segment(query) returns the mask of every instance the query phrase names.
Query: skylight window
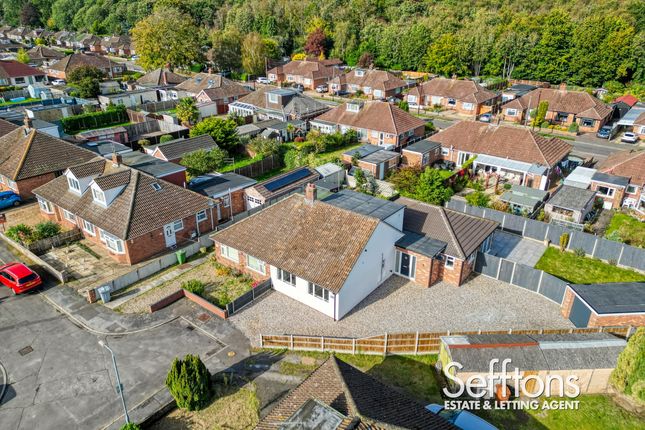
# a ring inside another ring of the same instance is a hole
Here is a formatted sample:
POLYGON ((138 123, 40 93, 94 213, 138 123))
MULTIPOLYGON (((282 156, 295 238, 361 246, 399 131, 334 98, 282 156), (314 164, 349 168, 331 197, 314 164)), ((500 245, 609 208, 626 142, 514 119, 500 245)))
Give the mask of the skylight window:
POLYGON ((152 188, 156 191, 160 191, 162 188, 160 184, 155 182, 151 184, 152 188))

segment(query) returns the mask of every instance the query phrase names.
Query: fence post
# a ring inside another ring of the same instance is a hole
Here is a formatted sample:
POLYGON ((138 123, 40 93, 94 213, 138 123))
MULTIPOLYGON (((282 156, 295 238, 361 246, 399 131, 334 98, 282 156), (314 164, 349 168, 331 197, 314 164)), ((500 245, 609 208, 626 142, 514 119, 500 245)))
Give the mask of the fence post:
POLYGON ((231 300, 232 310, 233 315, 235 312, 235 300, 233 300, 232 302, 231 300))
POLYGON ((617 260, 617 264, 620 265, 620 261, 622 257, 625 247, 624 243, 621 247, 621 250, 619 256, 617 260))
POLYGON ((415 340, 415 355, 418 355, 419 337, 419 333, 417 330, 415 340))
POLYGON ((324 336, 321 336, 321 352, 324 352, 324 336))
POLYGON ((598 241, 598 237, 596 237, 595 240, 593 248, 591 254, 592 258, 595 254, 595 252, 597 245, 598 241))
POLYGON ((290 349, 293 350, 294 348, 293 335, 290 335, 290 349))
POLYGON ((544 271, 540 271, 540 280, 539 278, 538 286, 536 292, 540 294, 541 294, 540 292, 542 284, 543 277, 544 273, 544 271))
POLYGON ((384 356, 387 355, 387 350, 388 338, 388 334, 386 331, 384 341, 384 347, 383 354, 384 356))
POLYGON ((264 346, 263 337, 264 337, 261 333, 260 338, 260 347, 263 348, 264 346))
POLYGON ((352 340, 352 354, 355 355, 356 353, 356 340, 354 337, 352 340))

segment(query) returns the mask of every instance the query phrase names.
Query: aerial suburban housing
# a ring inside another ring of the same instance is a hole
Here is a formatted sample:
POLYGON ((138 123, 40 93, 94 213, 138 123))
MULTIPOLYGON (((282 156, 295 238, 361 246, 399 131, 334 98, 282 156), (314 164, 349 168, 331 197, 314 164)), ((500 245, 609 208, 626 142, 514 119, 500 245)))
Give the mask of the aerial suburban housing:
POLYGON ((276 119, 285 120, 308 120, 314 118, 330 109, 328 105, 298 92, 293 89, 285 88, 279 88, 271 86, 265 86, 258 89, 234 102, 229 105, 229 112, 244 118, 253 118, 257 120, 276 119))
POLYGON ((543 190, 547 190, 560 174, 559 166, 572 150, 572 145, 556 137, 545 137, 531 130, 502 125, 493 125, 471 121, 461 121, 432 136, 432 141, 440 143, 442 148, 442 158, 453 162, 460 166, 474 157, 473 168, 475 173, 501 175, 515 184, 543 190))
POLYGON ((12 60, 0 60, 0 86, 7 86, 26 87, 29 85, 46 80, 46 76, 44 72, 28 65, 12 60))
POLYGON ((399 95, 407 87, 407 83, 390 72, 381 70, 357 68, 349 72, 336 77, 329 81, 329 92, 333 93, 337 93, 342 91, 354 94, 359 91, 366 95, 369 99, 383 99, 399 95))
POLYGON ((324 133, 331 133, 339 131, 343 133, 350 129, 356 131, 360 140, 376 145, 392 145, 398 148, 423 137, 425 132, 425 122, 398 107, 386 102, 376 101, 349 101, 330 110, 311 121, 311 127, 324 133))
POLYGON ((210 150, 218 147, 214 139, 209 135, 203 135, 190 138, 181 138, 162 143, 158 145, 145 148, 146 153, 162 160, 178 164, 180 164, 184 156, 199 150, 209 151, 210 150))
POLYGON ((115 160, 98 159, 70 167, 63 174, 34 190, 39 203, 42 216, 69 226, 74 226, 81 229, 85 238, 105 247, 111 257, 122 263, 134 264, 186 243, 213 230, 217 222, 207 198, 173 184, 159 181, 153 177, 126 166, 115 160))
POLYGON ((499 96, 495 93, 484 88, 475 82, 470 80, 463 80, 440 78, 432 78, 431 80, 411 89, 407 96, 408 103, 413 107, 417 106, 428 107, 437 106, 456 111, 457 113, 476 116, 488 112, 492 111, 495 105, 499 100, 499 96))
POLYGON ((335 67, 342 63, 341 61, 332 59, 326 60, 309 59, 292 61, 284 65, 276 67, 268 71, 267 75, 269 80, 278 84, 286 83, 303 85, 305 89, 314 89, 319 85, 324 84, 342 73, 335 67))
POLYGON ((208 73, 199 73, 179 84, 169 91, 173 100, 187 96, 194 97, 199 102, 216 104, 216 114, 223 114, 228 112, 228 104, 250 93, 248 89, 243 86, 220 75, 208 73))
POLYGON ((166 68, 158 68, 145 74, 136 80, 136 86, 148 88, 149 87, 158 87, 178 85, 188 79, 188 78, 173 72, 166 68))
POLYGON ((111 78, 121 76, 124 70, 124 66, 114 62, 108 58, 98 55, 92 55, 80 53, 73 53, 48 66, 45 70, 47 74, 50 78, 67 80, 70 72, 81 66, 89 66, 97 68, 107 76, 111 78))
POLYGON ((567 89, 566 84, 562 84, 559 88, 538 88, 520 97, 502 105, 501 109, 505 120, 517 122, 524 122, 531 111, 537 109, 541 102, 548 103, 545 119, 551 123, 569 126, 573 123, 578 124, 579 130, 585 132, 597 132, 609 119, 613 111, 605 104, 595 97, 583 91, 573 91, 567 89))
POLYGON ((256 180, 231 172, 224 173, 212 173, 192 178, 188 184, 188 188, 192 190, 208 197, 215 201, 217 217, 219 221, 226 220, 246 210, 246 202, 244 190, 256 184, 256 180))

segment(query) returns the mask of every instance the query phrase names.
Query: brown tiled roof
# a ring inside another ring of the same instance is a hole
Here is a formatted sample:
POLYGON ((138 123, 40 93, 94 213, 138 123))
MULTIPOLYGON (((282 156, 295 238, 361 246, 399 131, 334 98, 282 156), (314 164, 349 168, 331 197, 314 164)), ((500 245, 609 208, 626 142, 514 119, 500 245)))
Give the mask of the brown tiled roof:
POLYGON ((88 161, 95 157, 94 153, 42 132, 32 129, 29 133, 25 133, 24 127, 20 127, 0 137, 0 173, 9 178, 16 181, 48 173, 62 171, 73 165, 88 161))
POLYGON ((457 428, 441 417, 426 410, 424 406, 411 398, 348 364, 332 356, 276 405, 266 417, 255 427, 260 430, 279 429, 308 399, 315 399, 329 406, 347 417, 342 423, 340 428, 349 428, 352 422, 358 425, 353 429, 421 429, 456 430, 457 428))
POLYGON ((88 189, 81 197, 70 191, 64 174, 32 191, 37 195, 71 212, 123 240, 129 240, 158 229, 169 223, 195 214, 200 211, 209 209, 208 198, 168 182, 158 180, 153 177, 122 165, 114 166, 111 161, 103 160, 103 170, 94 181, 104 189, 125 186, 120 193, 107 208, 93 202, 92 194, 88 189), (159 184, 160 190, 153 188, 152 184, 159 184))
POLYGON ((10 122, 3 119, 0 119, 0 137, 1 137, 18 128, 20 127, 10 122))
POLYGON ((645 125, 645 112, 644 112, 640 114, 634 122, 634 125, 645 125))
POLYGON ((97 160, 74 166, 67 168, 71 173, 78 178, 84 178, 95 175, 99 175, 103 172, 105 159, 102 157, 97 157, 97 160))
POLYGON ((92 66, 102 70, 110 69, 113 65, 112 61, 111 61, 105 57, 97 55, 89 55, 78 53, 74 53, 62 59, 48 68, 52 70, 68 73, 80 66, 92 66))
POLYGON ((163 85, 176 85, 181 83, 187 80, 188 78, 177 74, 167 69, 159 68, 147 73, 139 78, 136 82, 142 85, 152 85, 156 86, 163 85))
POLYGON ((199 73, 177 85, 176 89, 185 91, 196 95, 203 91, 207 90, 206 93, 212 101, 228 97, 238 96, 239 97, 251 92, 242 86, 233 81, 216 74, 199 73))
POLYGON ((377 219, 361 215, 320 201, 306 202, 302 195, 295 194, 211 236, 213 240, 232 247, 272 265, 293 273, 297 276, 321 286, 335 293, 339 292, 379 222, 377 219))
POLYGON ((28 54, 31 60, 40 59, 62 59, 65 55, 61 52, 57 50, 53 49, 40 45, 38 45, 29 50, 28 54))
MULTIPOLYGON (((282 108, 282 112, 286 115, 295 115, 296 117, 308 114, 313 116, 317 113, 321 113, 331 108, 329 106, 317 100, 293 90, 293 94, 290 99, 289 103, 282 108)), ((277 109, 269 105, 266 96, 267 92, 278 90, 278 87, 268 85, 261 87, 239 99, 238 102, 242 103, 246 103, 262 109, 277 109)))
POLYGON ((0 78, 6 79, 11 78, 28 76, 45 75, 45 73, 40 70, 14 60, 0 60, 0 78))
POLYGON ((305 184, 313 182, 319 179, 320 175, 317 171, 308 167, 303 167, 294 169, 256 184, 253 188, 261 195, 265 198, 270 198, 278 194, 282 195, 291 190, 299 187, 305 184), (269 190, 264 186, 287 176, 300 169, 305 169, 309 171, 309 175, 284 187, 282 187, 278 190, 274 191, 269 190))
POLYGON ((502 110, 508 108, 521 110, 537 108, 540 102, 544 101, 548 101, 548 111, 571 113, 579 117, 601 120, 612 114, 612 109, 595 97, 583 91, 571 91, 552 88, 538 88, 521 97, 510 101, 502 106, 502 110))
POLYGON ((207 135, 203 135, 185 139, 178 139, 157 145, 155 152, 159 151, 164 156, 166 160, 173 160, 181 158, 190 153, 200 150, 210 150, 218 147, 212 136, 205 134, 207 135))
POLYGON ((442 147, 456 149, 477 154, 483 154, 551 167, 556 164, 568 154, 573 147, 559 138, 548 138, 528 129, 510 126, 499 126, 472 121, 461 121, 449 127, 432 137, 432 140, 441 143, 442 147))
POLYGON ((362 69, 365 75, 361 76, 356 76, 356 68, 348 73, 334 79, 330 82, 355 85, 363 87, 369 87, 373 89, 379 89, 385 91, 391 90, 397 88, 403 88, 407 86, 406 82, 387 71, 371 69, 362 69))
POLYGON ((412 89, 409 94, 420 97, 425 96, 438 96, 450 98, 469 103, 483 103, 491 99, 496 97, 496 94, 490 91, 473 81, 469 80, 460 80, 437 77, 412 89))
POLYGON ((630 183, 640 186, 645 186, 645 150, 628 150, 613 153, 605 160, 599 164, 598 169, 601 172, 624 177, 630 178, 630 183))
POLYGON ((498 226, 497 222, 473 216, 441 207, 402 197, 396 201, 406 206, 403 229, 421 234, 447 243, 446 254, 464 259, 474 252, 481 244, 498 226))
POLYGON ((424 126, 425 122, 418 118, 387 102, 375 101, 364 102, 359 112, 350 112, 346 110, 347 103, 342 104, 323 114, 314 119, 317 120, 359 128, 374 130, 396 135, 424 126))
POLYGON ((268 73, 301 76, 312 79, 327 78, 333 77, 336 72, 332 64, 322 61, 300 60, 294 60, 282 66, 279 66, 268 71, 268 73))

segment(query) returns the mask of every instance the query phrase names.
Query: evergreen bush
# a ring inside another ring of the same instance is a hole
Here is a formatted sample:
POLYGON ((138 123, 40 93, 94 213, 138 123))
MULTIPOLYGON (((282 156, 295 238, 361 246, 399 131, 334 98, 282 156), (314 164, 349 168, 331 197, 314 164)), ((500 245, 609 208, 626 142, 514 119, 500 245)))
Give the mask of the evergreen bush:
POLYGON ((175 358, 167 375, 166 381, 166 385, 177 404, 180 409, 184 409, 190 411, 202 409, 207 406, 212 397, 211 374, 199 357, 200 356, 188 354, 183 359, 175 358))

